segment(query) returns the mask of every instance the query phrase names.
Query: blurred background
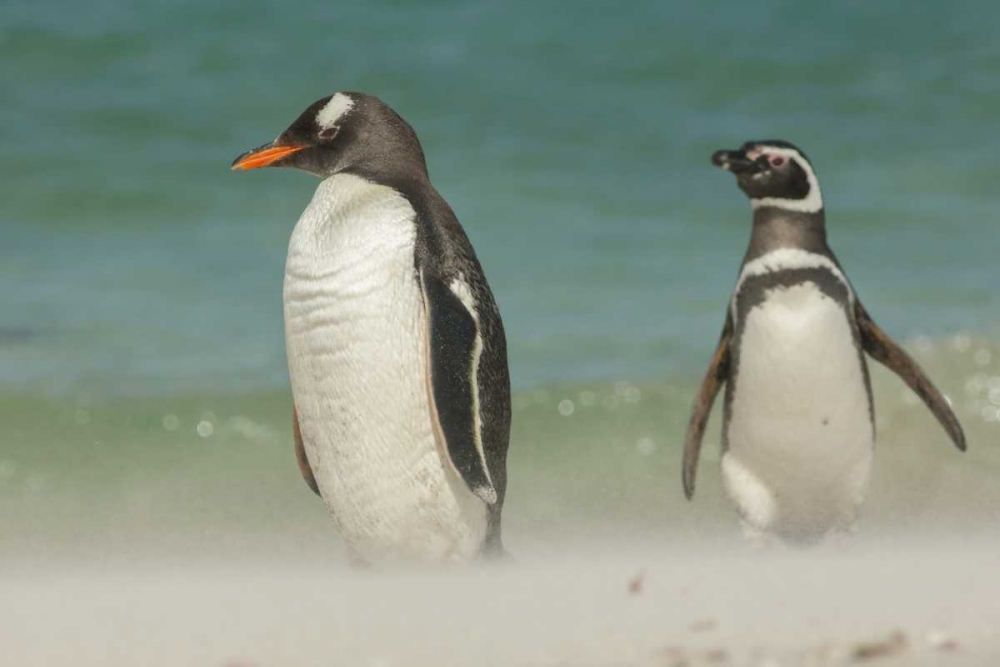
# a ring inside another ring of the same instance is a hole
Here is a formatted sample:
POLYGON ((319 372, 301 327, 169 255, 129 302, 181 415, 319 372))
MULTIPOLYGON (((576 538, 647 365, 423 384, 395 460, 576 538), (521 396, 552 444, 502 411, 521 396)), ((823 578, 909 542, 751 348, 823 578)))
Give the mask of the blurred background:
POLYGON ((679 482, 680 445, 691 399, 715 342, 749 231, 749 206, 730 178, 709 166, 711 151, 761 137, 790 139, 810 154, 823 186, 831 242, 870 313, 913 352, 955 404, 969 434, 970 452, 961 457, 906 387, 883 371, 874 373, 880 444, 866 524, 913 531, 960 516, 994 532, 1000 464, 1000 287, 997 167, 1000 130, 1000 4, 988 2, 950 4, 741 2, 599 4, 387 2, 92 2, 3 0, 0 14, 0 560, 96 562, 155 555, 330 559, 337 546, 321 504, 299 479, 292 451, 281 298, 286 239, 317 183, 299 172, 229 173, 234 156, 275 137, 312 101, 341 89, 378 94, 414 126, 424 145, 433 181, 455 210, 477 249, 506 321, 515 398, 506 540, 514 551, 537 535, 548 545, 593 537, 736 534, 717 479, 717 427, 709 431, 698 498, 685 504, 679 482))

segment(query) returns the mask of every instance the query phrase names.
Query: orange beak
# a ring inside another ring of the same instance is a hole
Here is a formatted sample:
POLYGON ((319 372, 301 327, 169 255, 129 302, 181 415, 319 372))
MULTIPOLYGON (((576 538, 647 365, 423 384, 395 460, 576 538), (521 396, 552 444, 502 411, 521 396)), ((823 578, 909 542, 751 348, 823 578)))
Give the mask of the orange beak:
POLYGON ((274 146, 272 143, 267 145, 251 150, 239 156, 231 165, 231 169, 235 171, 240 170, 247 170, 266 167, 281 159, 300 151, 306 148, 306 146, 274 146))

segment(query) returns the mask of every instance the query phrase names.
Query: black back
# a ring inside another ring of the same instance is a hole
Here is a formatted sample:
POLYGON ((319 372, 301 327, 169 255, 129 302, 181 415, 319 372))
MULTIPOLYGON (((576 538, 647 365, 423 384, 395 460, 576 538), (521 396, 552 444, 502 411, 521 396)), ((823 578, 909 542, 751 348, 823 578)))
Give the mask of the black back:
MULTIPOLYGON (((506 463, 511 419, 510 384, 505 333, 500 313, 474 249, 452 209, 430 182, 422 149, 412 128, 388 107, 378 101, 382 108, 362 107, 377 115, 380 132, 394 132, 402 137, 393 141, 389 150, 374 145, 351 153, 355 160, 342 171, 394 189, 407 199, 416 213, 415 221, 417 232, 414 270, 419 284, 421 274, 430 275, 447 286, 460 277, 468 286, 475 301, 483 347, 480 357, 478 375, 482 443, 494 487, 497 493, 497 502, 489 506, 490 522, 485 551, 498 554, 502 552, 500 516, 506 491, 506 463)), ((342 132, 363 132, 349 118, 360 109, 351 110, 342 132)))

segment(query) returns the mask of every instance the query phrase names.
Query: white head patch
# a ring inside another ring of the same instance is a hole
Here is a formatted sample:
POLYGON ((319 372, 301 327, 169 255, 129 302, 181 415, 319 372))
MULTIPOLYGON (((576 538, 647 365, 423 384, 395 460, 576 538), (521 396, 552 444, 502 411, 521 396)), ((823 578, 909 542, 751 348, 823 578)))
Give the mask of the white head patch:
POLYGON ((345 115, 353 108, 354 102, 352 98, 345 94, 338 92, 332 96, 328 103, 317 113, 316 121, 321 129, 328 129, 334 127, 340 120, 345 115))
POLYGON ((759 152, 771 156, 779 156, 796 163, 805 173, 809 187, 809 191, 806 197, 802 199, 793 199, 770 197, 751 199, 751 206, 754 210, 764 207, 772 207, 804 213, 812 213, 820 211, 823 207, 823 203, 820 189, 816 175, 808 162, 796 150, 785 148, 762 146, 759 152))

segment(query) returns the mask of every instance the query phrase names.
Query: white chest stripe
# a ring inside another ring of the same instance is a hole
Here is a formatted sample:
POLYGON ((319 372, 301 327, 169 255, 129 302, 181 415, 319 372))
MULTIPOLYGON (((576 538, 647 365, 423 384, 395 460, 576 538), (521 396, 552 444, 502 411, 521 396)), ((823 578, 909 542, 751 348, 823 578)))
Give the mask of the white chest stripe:
POLYGON ((809 186, 808 195, 802 199, 791 199, 771 197, 751 199, 751 205, 754 210, 764 207, 774 207, 786 210, 807 213, 819 212, 823 207, 823 202, 817 177, 809 164, 804 160, 798 158, 798 154, 795 150, 769 147, 765 150, 768 155, 782 156, 789 160, 795 161, 805 172, 809 186))
POLYGON ((820 268, 830 271, 847 289, 850 301, 854 303, 854 294, 846 277, 836 264, 828 257, 796 248, 779 248, 747 263, 741 272, 734 290, 730 306, 732 319, 737 320, 736 301, 745 282, 749 278, 787 270, 815 268, 820 268))
POLYGON ((493 482, 487 462, 482 441, 481 424, 481 414, 479 396, 478 371, 483 346, 481 334, 479 328, 480 324, 474 297, 468 285, 464 280, 464 276, 458 276, 449 286, 451 290, 465 306, 473 318, 476 325, 476 334, 473 352, 473 359, 470 372, 470 383, 472 394, 472 404, 474 424, 474 443, 481 460, 484 471, 491 486, 493 482))

